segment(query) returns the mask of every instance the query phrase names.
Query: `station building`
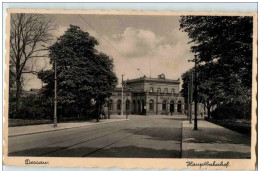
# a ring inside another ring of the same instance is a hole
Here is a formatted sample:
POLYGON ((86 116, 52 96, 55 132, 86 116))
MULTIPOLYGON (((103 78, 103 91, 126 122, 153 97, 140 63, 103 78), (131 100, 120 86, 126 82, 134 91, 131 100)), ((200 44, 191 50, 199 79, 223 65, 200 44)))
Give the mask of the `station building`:
POLYGON ((179 85, 180 87, 180 79, 176 80, 166 79, 164 74, 160 74, 157 78, 149 78, 145 76, 135 79, 128 80, 124 81, 123 98, 123 104, 122 101, 122 88, 116 88, 112 94, 112 95, 108 101, 107 107, 110 114, 121 114, 121 108, 123 108, 123 113, 126 114, 157 115, 162 115, 184 114, 184 99, 181 95, 179 85))

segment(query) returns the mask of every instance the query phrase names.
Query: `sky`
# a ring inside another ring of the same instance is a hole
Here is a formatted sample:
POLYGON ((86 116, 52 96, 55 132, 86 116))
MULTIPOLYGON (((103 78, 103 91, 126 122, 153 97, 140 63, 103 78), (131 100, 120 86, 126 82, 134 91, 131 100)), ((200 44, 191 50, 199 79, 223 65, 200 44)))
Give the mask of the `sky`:
MULTIPOLYGON (((167 79, 177 79, 182 77, 180 76, 195 64, 187 62, 189 59, 193 59, 195 55, 190 52, 191 44, 187 44, 190 40, 187 35, 188 34, 179 30, 179 16, 141 15, 107 15, 81 14, 81 17, 77 14, 58 14, 53 15, 48 15, 53 18, 56 29, 53 33, 54 40, 50 44, 54 43, 68 28, 70 24, 79 26, 82 30, 87 32, 98 40, 99 44, 96 48, 99 52, 103 52, 113 58, 115 67, 114 70, 118 78, 118 82, 121 83, 121 75, 124 74, 124 80, 129 79, 138 78, 145 75, 148 77, 156 78, 160 74, 164 73, 167 79), (82 17, 87 22, 85 22, 80 18, 82 17)), ((24 89, 28 90, 31 88, 42 88, 42 82, 35 76, 27 74, 25 77, 25 82, 24 89)), ((47 69, 51 69, 48 59, 41 59, 34 60, 35 70, 47 69)))

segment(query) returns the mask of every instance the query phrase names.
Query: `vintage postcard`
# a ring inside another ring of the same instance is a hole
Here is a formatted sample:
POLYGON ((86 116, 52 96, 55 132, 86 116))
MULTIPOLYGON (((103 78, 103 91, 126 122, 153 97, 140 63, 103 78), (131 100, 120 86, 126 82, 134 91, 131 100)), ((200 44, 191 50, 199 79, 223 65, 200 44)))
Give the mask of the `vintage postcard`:
POLYGON ((4 165, 23 166, 72 167, 126 168, 189 169, 254 170, 256 165, 257 85, 257 13, 245 13, 145 11, 103 11, 57 10, 7 9, 6 34, 4 109, 4 165))

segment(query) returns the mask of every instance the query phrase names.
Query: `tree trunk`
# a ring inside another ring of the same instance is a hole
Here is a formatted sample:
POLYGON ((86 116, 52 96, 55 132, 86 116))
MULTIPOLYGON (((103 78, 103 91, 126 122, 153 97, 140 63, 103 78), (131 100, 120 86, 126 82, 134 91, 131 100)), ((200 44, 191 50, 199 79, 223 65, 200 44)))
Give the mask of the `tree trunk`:
POLYGON ((207 105, 208 114, 208 118, 211 118, 210 108, 212 107, 208 106, 207 105))
POLYGON ((16 112, 19 112, 21 108, 21 95, 22 89, 21 80, 21 76, 17 76, 16 79, 16 112))
POLYGON ((204 117, 206 113, 206 105, 204 103, 204 117))
POLYGON ((97 117, 96 120, 97 118, 97 122, 99 122, 100 110, 100 106, 99 108, 100 105, 99 100, 98 100, 96 108, 98 109, 96 111, 97 115, 96 113, 97 117))

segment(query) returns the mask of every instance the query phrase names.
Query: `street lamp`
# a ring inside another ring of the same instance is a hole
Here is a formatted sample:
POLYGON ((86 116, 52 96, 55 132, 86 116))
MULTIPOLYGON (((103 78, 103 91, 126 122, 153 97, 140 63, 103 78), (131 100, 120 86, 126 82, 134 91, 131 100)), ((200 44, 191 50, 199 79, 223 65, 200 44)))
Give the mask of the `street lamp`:
POLYGON ((54 60, 54 70, 55 74, 54 81, 54 125, 52 126, 57 127, 57 66, 56 62, 57 64, 56 57, 54 60))
POLYGON ((188 75, 188 113, 189 123, 192 124, 192 103, 193 97, 192 99, 193 93, 193 76, 192 72, 189 72, 188 75))
POLYGON ((124 86, 123 79, 124 74, 122 74, 122 92, 121 99, 122 97, 121 104, 121 114, 123 117, 123 90, 124 86))
POLYGON ((194 62, 195 64, 195 70, 194 74, 196 76, 194 76, 195 78, 194 82, 195 86, 193 87, 195 87, 194 96, 194 103, 195 111, 194 126, 194 130, 198 130, 197 121, 197 56, 195 52, 194 58, 195 56, 194 60, 188 60, 188 62, 194 62))

